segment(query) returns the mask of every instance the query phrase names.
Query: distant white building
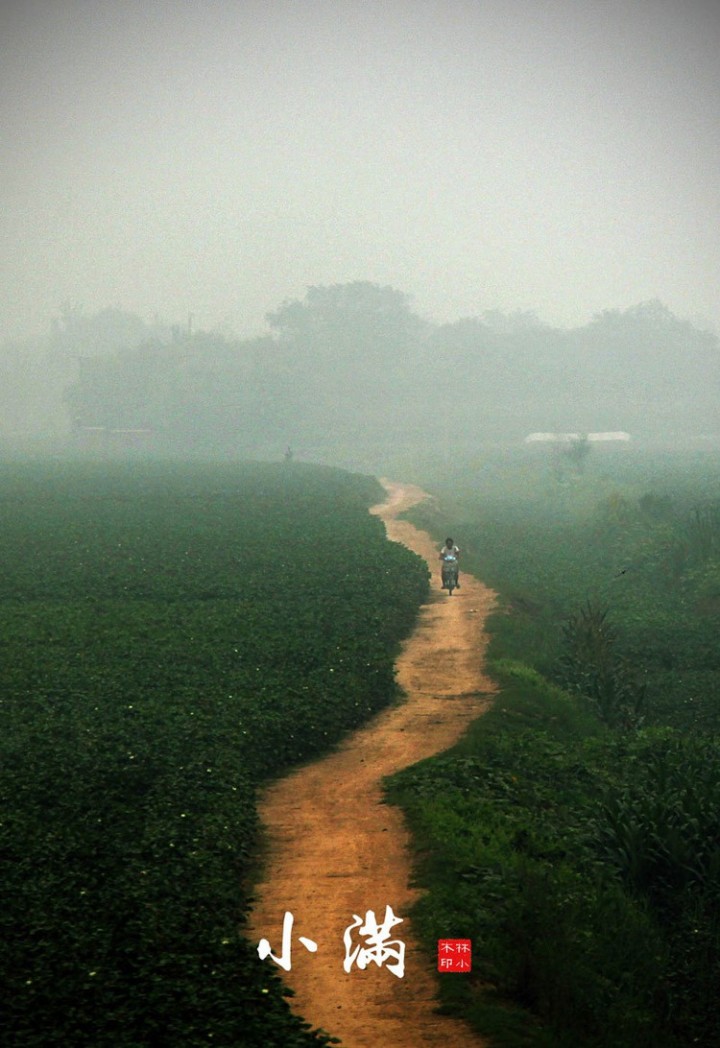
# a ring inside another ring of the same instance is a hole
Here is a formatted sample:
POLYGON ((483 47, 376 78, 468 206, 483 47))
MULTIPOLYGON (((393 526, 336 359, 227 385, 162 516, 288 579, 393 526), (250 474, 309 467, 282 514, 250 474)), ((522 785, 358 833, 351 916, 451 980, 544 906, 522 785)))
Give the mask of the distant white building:
POLYGON ((591 442, 626 442, 631 440, 631 435, 623 431, 614 431, 583 434, 579 433, 563 433, 541 432, 531 433, 524 439, 524 443, 565 443, 586 438, 591 442))
POLYGON ((115 428, 99 426, 83 426, 76 422, 73 427, 73 434, 77 447, 87 451, 105 451, 122 452, 148 449, 154 435, 154 431, 146 428, 115 428))

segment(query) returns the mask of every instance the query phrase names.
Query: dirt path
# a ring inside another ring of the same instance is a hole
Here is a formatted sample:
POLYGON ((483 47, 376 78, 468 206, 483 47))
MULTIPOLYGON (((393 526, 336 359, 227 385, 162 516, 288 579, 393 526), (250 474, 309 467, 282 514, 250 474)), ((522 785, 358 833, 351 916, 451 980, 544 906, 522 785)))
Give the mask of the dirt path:
POLYGON ((427 497, 419 488, 383 481, 389 500, 371 510, 385 521, 388 537, 409 547, 427 560, 433 573, 431 595, 397 662, 398 681, 408 698, 403 705, 384 711, 324 760, 303 768, 267 789, 259 810, 268 835, 269 851, 265 882, 257 888, 250 935, 253 939, 268 938, 275 954, 280 954, 284 912, 293 913, 292 970, 283 978, 295 991, 292 1008, 313 1025, 340 1037, 345 1048, 417 1048, 422 1045, 464 1048, 483 1044, 463 1023, 434 1014, 434 962, 418 954, 406 912, 419 893, 408 887, 410 876, 409 837, 398 809, 382 804, 381 778, 449 747, 483 710, 494 684, 483 676, 481 665, 485 644, 483 624, 495 595, 468 574, 461 575, 461 590, 449 598, 440 588, 436 545, 427 534, 396 518, 397 514, 427 497), (404 922, 392 934, 406 944, 404 978, 398 978, 384 966, 344 972, 344 931, 357 915, 373 910, 380 923, 387 904, 404 922), (317 953, 310 952, 298 941, 301 935, 318 943, 317 953))

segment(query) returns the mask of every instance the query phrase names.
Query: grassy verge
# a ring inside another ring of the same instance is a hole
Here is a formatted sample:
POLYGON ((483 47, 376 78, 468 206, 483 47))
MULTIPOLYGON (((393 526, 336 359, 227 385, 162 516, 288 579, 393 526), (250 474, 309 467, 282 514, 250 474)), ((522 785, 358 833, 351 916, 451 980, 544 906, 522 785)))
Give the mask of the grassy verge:
POLYGON ((642 901, 633 899, 604 872, 597 847, 595 799, 618 779, 623 758, 613 752, 613 742, 591 713, 533 672, 515 663, 498 663, 494 670, 503 689, 493 707, 453 750, 392 778, 388 797, 406 811, 421 858, 417 870, 418 883, 430 889, 413 914, 428 949, 433 952, 438 938, 472 938, 473 975, 440 975, 441 1002, 500 1046, 606 1045, 611 1030, 614 1045, 670 1045, 655 1014, 667 960, 667 947, 642 901))
POLYGON ((471 938, 473 943, 473 973, 440 975, 442 1007, 464 1017, 497 1048, 593 1048, 607 1045, 663 1048, 720 1043, 720 924, 717 917, 720 879, 720 751, 716 739, 720 716, 718 664, 707 627, 717 554, 711 514, 701 520, 705 533, 688 532, 685 501, 670 516, 665 500, 627 494, 611 501, 624 520, 617 526, 607 522, 607 499, 594 507, 583 482, 581 505, 549 506, 521 500, 480 510, 477 494, 418 509, 412 515, 439 539, 447 528, 477 554, 464 557, 465 566, 501 591, 501 607, 491 619, 490 669, 502 688, 493 706, 452 750, 391 778, 388 795, 406 811, 417 845, 417 883, 428 889, 413 914, 429 952, 435 954, 437 938, 471 938), (620 575, 622 590, 611 582, 625 563, 633 569, 620 575), (667 576, 674 557, 678 567, 674 579, 667 576), (668 630, 674 608, 678 612, 673 633, 668 630))

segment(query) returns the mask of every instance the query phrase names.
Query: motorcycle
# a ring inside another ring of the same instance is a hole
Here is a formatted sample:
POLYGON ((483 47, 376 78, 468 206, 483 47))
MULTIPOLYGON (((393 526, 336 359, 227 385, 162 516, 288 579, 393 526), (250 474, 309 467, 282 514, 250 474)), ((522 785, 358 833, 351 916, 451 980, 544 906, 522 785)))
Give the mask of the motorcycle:
POLYGON ((448 590, 448 594, 452 596, 453 590, 458 586, 458 562, 456 557, 452 555, 444 555, 441 569, 442 583, 442 587, 448 590))

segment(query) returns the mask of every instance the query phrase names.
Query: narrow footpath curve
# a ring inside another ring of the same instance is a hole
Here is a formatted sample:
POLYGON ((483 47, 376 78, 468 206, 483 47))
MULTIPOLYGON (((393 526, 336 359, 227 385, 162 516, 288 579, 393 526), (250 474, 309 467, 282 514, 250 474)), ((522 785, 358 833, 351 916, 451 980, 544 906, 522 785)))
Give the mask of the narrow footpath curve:
POLYGON ((447 1048, 482 1048, 483 1043, 464 1023, 435 1014, 434 959, 422 956, 414 943, 407 912, 420 893, 408 887, 411 874, 410 841, 400 810, 382 803, 381 778, 451 746, 486 707, 494 684, 481 672, 485 645, 483 623, 494 602, 494 593, 463 572, 460 591, 449 597, 440 588, 436 545, 429 536, 396 516, 429 496, 418 488, 383 481, 388 501, 371 509, 385 522, 388 538, 406 545, 427 560, 432 572, 432 592, 413 633, 405 643, 397 663, 397 679, 408 701, 385 711, 345 741, 338 751, 272 785, 261 798, 260 815, 269 840, 265 881, 258 886, 249 935, 255 942, 267 937, 275 954, 280 954, 284 911, 293 913, 291 972, 282 975, 295 992, 290 1005, 310 1023, 340 1038, 345 1048, 415 1048, 425 1045, 447 1048), (402 921, 392 935, 406 944, 404 978, 376 965, 344 972, 344 934, 355 914, 364 917, 371 909, 381 923, 388 904, 402 921), (308 951, 299 941, 301 935, 319 944, 316 954, 308 951))

